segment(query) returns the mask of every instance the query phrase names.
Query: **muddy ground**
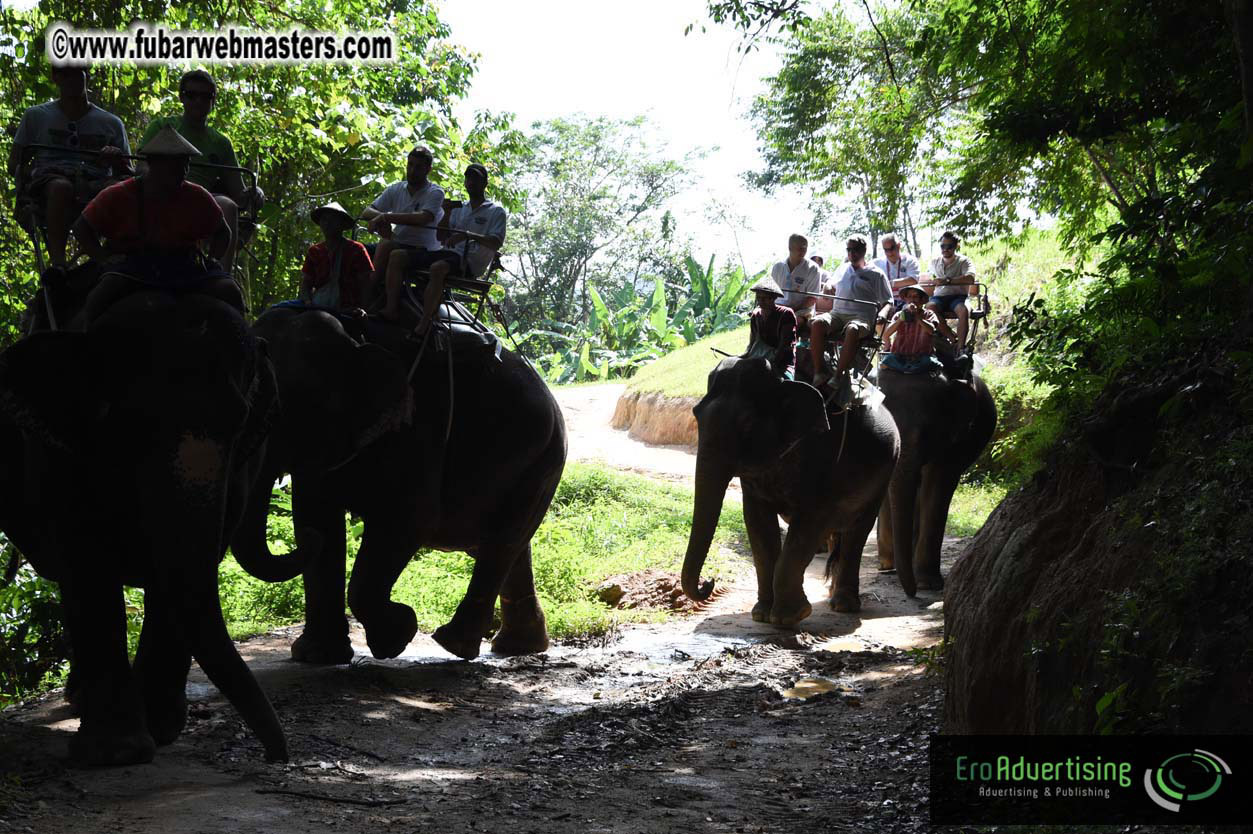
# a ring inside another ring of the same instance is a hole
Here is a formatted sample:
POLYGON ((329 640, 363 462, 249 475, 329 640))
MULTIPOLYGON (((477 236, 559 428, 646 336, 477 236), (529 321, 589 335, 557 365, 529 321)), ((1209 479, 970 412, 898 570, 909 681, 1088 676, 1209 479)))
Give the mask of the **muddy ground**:
MULTIPOLYGON (((63 757, 76 722, 57 693, 8 711, 0 723, 0 831, 63 832, 367 832, 665 832, 926 831, 927 735, 937 731, 943 704, 939 681, 909 650, 936 644, 943 614, 937 593, 906 599, 895 576, 876 574, 872 539, 863 558, 861 614, 837 614, 824 605, 823 556, 812 563, 805 586, 816 611, 800 631, 783 631, 753 623, 748 615, 755 593, 749 562, 706 607, 663 624, 625 626, 590 645, 557 645, 544 655, 505 659, 486 654, 471 663, 452 659, 424 636, 395 661, 375 661, 354 630, 359 655, 349 666, 315 668, 294 664, 287 653, 295 628, 242 643, 242 652, 283 719, 293 757, 289 764, 268 764, 234 711, 194 668, 188 730, 149 765, 105 770, 72 770, 63 757)), ((572 458, 611 457, 588 442, 633 444, 622 431, 604 434, 567 409, 573 423, 572 458)), ((681 480, 679 449, 660 449, 667 464, 657 475, 681 480)), ((595 395, 579 394, 584 410, 600 408, 595 395)), ((951 564, 958 542, 946 542, 945 561, 951 564)))

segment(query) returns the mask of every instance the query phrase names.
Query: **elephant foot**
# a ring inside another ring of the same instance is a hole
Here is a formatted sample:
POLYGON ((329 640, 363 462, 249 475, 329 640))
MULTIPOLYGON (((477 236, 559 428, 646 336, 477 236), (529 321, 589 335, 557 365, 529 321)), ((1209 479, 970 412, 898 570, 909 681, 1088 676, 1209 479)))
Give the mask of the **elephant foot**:
POLYGON ((359 616, 365 629, 367 644, 373 656, 380 659, 395 658, 401 654, 417 633, 417 622, 415 613, 409 606, 389 601, 383 612, 378 616, 371 616, 368 622, 359 616))
POLYGON ((942 577, 939 573, 932 574, 926 573, 919 573, 917 576, 916 585, 919 590, 936 591, 942 591, 944 587, 944 581, 942 577))
POLYGON ((829 603, 831 608, 838 612, 845 613, 855 613, 861 610, 860 595, 854 591, 841 589, 835 592, 829 603))
POLYGON ((802 597, 801 604, 787 606, 777 603, 771 608, 770 623, 781 627, 790 628, 796 627, 799 623, 811 615, 812 607, 810 603, 802 597))
POLYGON ((501 612, 502 626, 493 639, 491 645, 493 653, 506 656, 541 653, 549 649, 549 640, 546 629, 546 620, 537 598, 532 595, 522 600, 509 600, 501 599, 501 612))
POLYGON ((754 606, 751 613, 752 621, 760 623, 767 623, 771 622, 771 616, 772 602, 766 601, 759 601, 754 606))
POLYGON ((157 746, 169 745, 178 738, 186 724, 188 706, 184 693, 178 693, 170 697, 162 697, 146 696, 146 706, 148 729, 157 746))
POLYGON ((340 665, 350 663, 354 655, 350 641, 346 634, 329 637, 318 637, 307 630, 292 644, 291 651, 292 659, 298 662, 320 665, 340 665))
POLYGON ((152 762, 157 746, 149 733, 142 731, 123 733, 80 728, 70 742, 69 753, 74 762, 81 766, 118 766, 152 762))
POLYGON ((468 633, 457 629, 452 622, 441 626, 432 634, 432 638, 442 647, 453 655, 465 660, 472 660, 478 656, 481 648, 482 636, 476 629, 472 629, 468 633))

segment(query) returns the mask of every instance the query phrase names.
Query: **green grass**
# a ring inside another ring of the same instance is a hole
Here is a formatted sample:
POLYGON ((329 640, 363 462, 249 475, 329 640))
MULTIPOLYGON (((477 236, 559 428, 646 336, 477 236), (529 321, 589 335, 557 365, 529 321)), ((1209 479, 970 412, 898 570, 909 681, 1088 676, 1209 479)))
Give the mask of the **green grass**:
MULTIPOLYGON (((677 571, 681 565, 690 527, 692 496, 689 488, 659 484, 648 479, 592 465, 569 463, 548 514, 532 541, 533 565, 537 588, 554 640, 602 635, 621 622, 658 619, 656 612, 610 609, 595 598, 596 585, 609 576, 655 568, 677 571)), ((276 585, 253 580, 229 558, 221 570, 221 597, 231 634, 238 640, 303 618, 303 590, 300 579, 276 585)), ((393 598, 414 608, 422 630, 428 632, 450 619, 466 588, 474 562, 465 554, 423 550, 406 569, 393 589, 393 598)), ((734 558, 717 554, 719 544, 747 551, 741 508, 729 501, 724 508, 705 572, 706 578, 738 569, 734 558)), ((290 517, 276 515, 271 522, 272 548, 282 550, 292 542, 290 517)), ((349 570, 360 537, 360 524, 355 524, 349 545, 349 570)))
POLYGON ((706 392, 707 378, 709 373, 723 357, 709 349, 714 347, 734 355, 740 355, 746 349, 749 339, 749 326, 745 325, 739 328, 707 337, 658 359, 643 367, 632 377, 628 386, 628 391, 658 393, 672 397, 702 397, 706 392))
POLYGON ((973 536, 979 531, 991 513, 1005 497, 1008 491, 1006 486, 996 481, 987 480, 977 483, 961 482, 951 502, 945 533, 950 536, 961 537, 973 536))

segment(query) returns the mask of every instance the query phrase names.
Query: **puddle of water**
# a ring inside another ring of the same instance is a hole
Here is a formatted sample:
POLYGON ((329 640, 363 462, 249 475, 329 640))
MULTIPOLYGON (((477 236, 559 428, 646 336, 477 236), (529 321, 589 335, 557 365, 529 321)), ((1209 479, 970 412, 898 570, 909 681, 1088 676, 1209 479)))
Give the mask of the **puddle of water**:
POLYGON ((838 652, 842 651, 857 652, 864 651, 870 648, 865 642, 859 639, 850 637, 829 640, 814 647, 817 651, 838 652))

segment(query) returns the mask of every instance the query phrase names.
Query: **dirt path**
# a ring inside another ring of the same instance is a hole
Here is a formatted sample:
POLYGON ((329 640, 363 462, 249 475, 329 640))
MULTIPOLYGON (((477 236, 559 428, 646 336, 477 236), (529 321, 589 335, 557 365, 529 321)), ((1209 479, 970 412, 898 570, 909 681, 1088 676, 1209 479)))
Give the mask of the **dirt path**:
MULTIPOLYGON (((861 615, 836 614, 826 606, 821 557, 811 565, 805 587, 816 611, 800 631, 782 631, 753 623, 748 615, 756 592, 749 572, 729 580, 704 610, 661 625, 625 626, 592 645, 558 645, 545 655, 503 659, 486 654, 473 663, 452 660, 424 635, 393 662, 370 659, 357 632, 358 658, 349 666, 310 669, 287 659, 294 628, 246 642, 240 648, 282 716, 293 756, 289 765, 268 765, 235 713, 196 669, 192 673, 189 729, 149 766, 89 771, 68 769, 62 756, 76 721, 56 694, 7 712, 0 724, 0 758, 12 778, 0 781, 0 832, 311 832, 663 832, 926 831, 926 736, 938 728, 941 698, 938 682, 905 649, 935 644, 942 624, 938 594, 906 599, 893 576, 876 574, 872 540, 863 559, 861 615)), ((629 468, 683 479, 693 458, 683 450, 642 447, 619 432, 597 426, 610 385, 561 396, 571 427, 571 458, 629 462, 629 468)))

